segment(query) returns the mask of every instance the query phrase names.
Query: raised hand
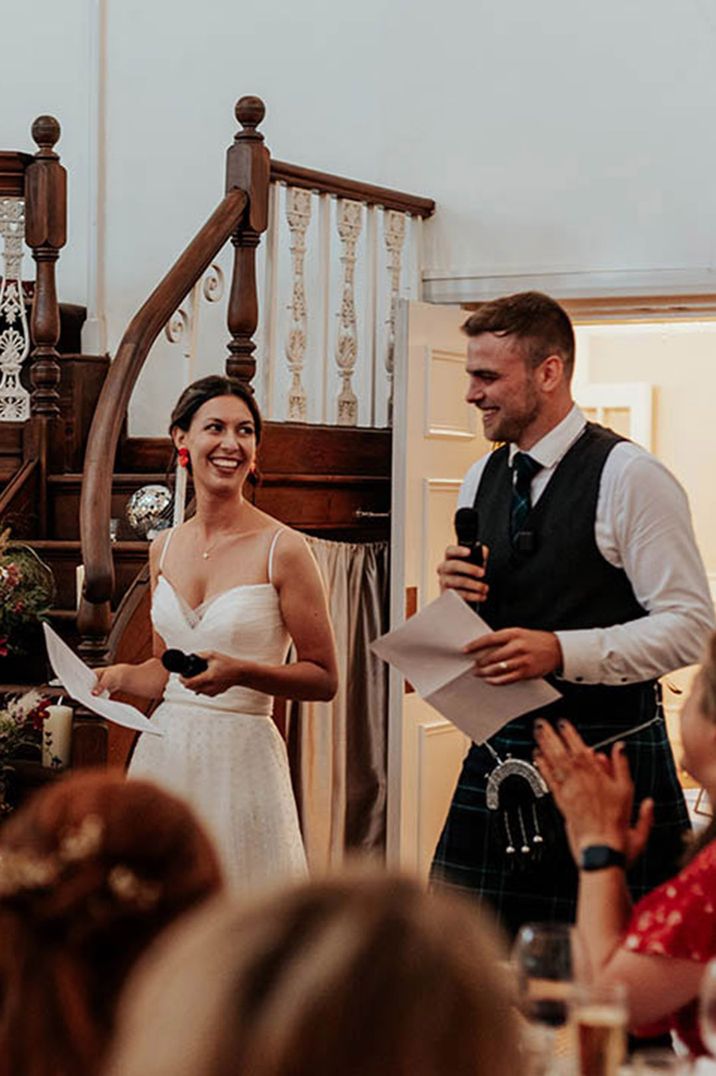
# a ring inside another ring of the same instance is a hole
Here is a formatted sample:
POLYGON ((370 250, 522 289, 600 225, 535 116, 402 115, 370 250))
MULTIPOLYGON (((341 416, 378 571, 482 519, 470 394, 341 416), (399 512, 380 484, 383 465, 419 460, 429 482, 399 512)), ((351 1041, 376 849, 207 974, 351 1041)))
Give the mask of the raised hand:
POLYGON ((649 799, 642 801, 636 823, 632 827, 631 820, 634 790, 623 743, 614 744, 609 757, 588 747, 574 727, 567 721, 559 722, 559 733, 548 722, 540 720, 534 725, 537 748, 535 763, 548 785, 556 803, 564 817, 572 853, 577 859, 582 849, 592 844, 605 844, 625 852, 630 862, 642 852, 649 835, 653 820, 653 801, 649 799))

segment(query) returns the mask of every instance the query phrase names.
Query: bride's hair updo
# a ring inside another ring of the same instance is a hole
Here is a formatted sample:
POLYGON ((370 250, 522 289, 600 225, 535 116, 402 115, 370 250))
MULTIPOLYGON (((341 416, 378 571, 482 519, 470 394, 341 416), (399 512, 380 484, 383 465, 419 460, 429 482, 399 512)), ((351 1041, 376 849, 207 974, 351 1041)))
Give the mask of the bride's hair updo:
POLYGON ((234 378, 218 375, 210 375, 194 382, 185 388, 178 400, 171 415, 169 429, 170 435, 175 428, 188 432, 194 416, 204 403, 214 398, 224 396, 235 396, 244 402, 248 408, 254 421, 256 444, 260 443, 262 428, 262 417, 253 393, 243 384, 234 378))

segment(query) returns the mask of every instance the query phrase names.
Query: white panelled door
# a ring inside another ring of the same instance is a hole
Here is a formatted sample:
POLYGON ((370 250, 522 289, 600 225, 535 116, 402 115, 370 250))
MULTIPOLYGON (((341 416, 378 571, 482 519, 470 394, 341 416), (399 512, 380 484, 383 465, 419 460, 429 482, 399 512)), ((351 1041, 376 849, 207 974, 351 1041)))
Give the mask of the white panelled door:
MULTIPOLYGON (((491 447, 484 439, 476 409, 466 403, 465 336, 459 331, 466 314, 457 308, 401 301, 395 355, 393 434, 393 475, 391 589, 391 623, 394 628, 405 620, 406 607, 416 603, 418 609, 439 595, 435 570, 447 545, 454 540, 453 522, 460 482, 471 463, 491 447)), ((461 763, 470 741, 415 693, 407 691, 403 679, 391 669, 388 762, 388 860, 391 865, 427 873, 461 763)))
POLYGON ((641 382, 627 383, 607 383, 589 382, 575 389, 576 401, 590 421, 597 422, 632 440, 648 450, 652 451, 652 402, 653 390, 650 384, 641 382))

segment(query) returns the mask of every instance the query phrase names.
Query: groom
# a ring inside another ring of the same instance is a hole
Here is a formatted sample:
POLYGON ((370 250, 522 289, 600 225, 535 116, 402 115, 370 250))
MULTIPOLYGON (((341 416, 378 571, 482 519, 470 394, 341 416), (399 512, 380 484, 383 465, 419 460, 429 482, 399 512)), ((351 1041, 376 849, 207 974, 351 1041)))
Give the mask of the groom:
MULTIPOLYGON (((496 686, 546 676, 564 696, 539 714, 553 720, 569 717, 589 745, 623 738, 636 784, 636 803, 649 796, 655 801, 654 827, 645 852, 628 873, 635 898, 675 873, 688 818, 662 716, 658 677, 699 659, 714 618, 705 572, 695 543, 686 496, 674 477, 648 452, 611 431, 586 421, 570 395, 575 336, 567 313, 550 297, 530 291, 484 304, 464 323, 467 343, 468 402, 480 410, 486 437, 504 445, 476 462, 464 478, 458 504, 477 508, 480 540, 490 550, 485 570, 469 564, 464 547, 449 546, 438 569, 440 585, 480 604, 479 611, 494 631, 472 642, 476 675, 496 686)), ((484 746, 471 745, 432 864, 435 881, 471 891, 492 905, 510 932, 529 920, 574 920, 577 876, 559 816, 547 796, 535 799, 523 781, 506 780, 498 810, 489 809, 485 796, 487 779, 508 756, 532 760, 535 711, 512 720, 484 746)))

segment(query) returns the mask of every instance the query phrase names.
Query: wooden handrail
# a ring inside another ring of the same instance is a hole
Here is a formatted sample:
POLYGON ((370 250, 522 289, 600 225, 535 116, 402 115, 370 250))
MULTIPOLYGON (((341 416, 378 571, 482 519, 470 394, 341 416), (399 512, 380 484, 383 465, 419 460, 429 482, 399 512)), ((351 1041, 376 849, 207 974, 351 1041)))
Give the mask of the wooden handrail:
POLYGON ((212 215, 132 319, 124 335, 101 392, 88 438, 80 507, 80 529, 85 577, 85 587, 77 624, 83 636, 100 637, 98 616, 92 606, 108 605, 101 619, 105 628, 109 621, 108 606, 114 584, 114 571, 109 529, 113 467, 120 433, 134 387, 150 349, 171 315, 238 227, 246 208, 248 197, 244 190, 236 188, 229 191, 212 215))
POLYGON ((33 161, 33 157, 25 153, 13 151, 0 151, 0 197, 11 197, 20 198, 24 196, 25 184, 25 172, 27 168, 33 161))
POLYGON ((428 218, 434 214, 436 207, 434 200, 306 168, 278 160, 271 159, 270 182, 279 182, 287 185, 358 201, 368 205, 377 205, 389 210, 394 210, 422 218, 428 218))
POLYGON ((13 501, 22 490, 39 466, 39 458, 35 456, 24 461, 2 491, 0 495, 0 522, 4 519, 11 508, 13 501))

